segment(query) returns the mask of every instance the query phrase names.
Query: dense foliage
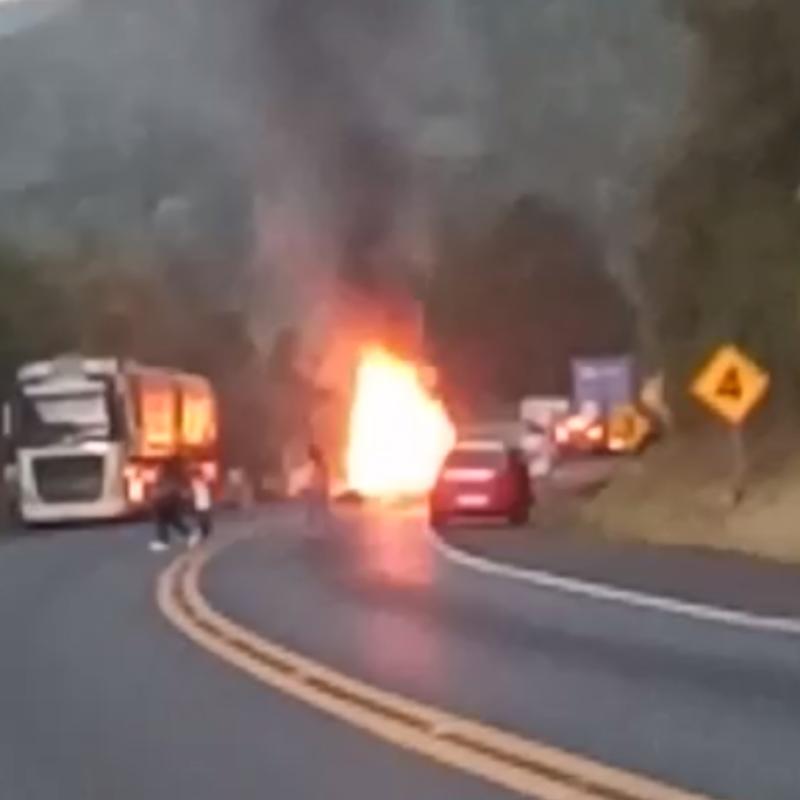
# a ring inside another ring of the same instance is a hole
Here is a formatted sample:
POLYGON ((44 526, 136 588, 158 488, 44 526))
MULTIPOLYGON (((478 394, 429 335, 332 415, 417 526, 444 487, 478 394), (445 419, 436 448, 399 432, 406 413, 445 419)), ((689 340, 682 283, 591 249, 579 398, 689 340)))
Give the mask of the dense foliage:
POLYGON ((428 328, 446 379, 457 404, 481 409, 499 401, 513 402, 528 393, 567 394, 570 390, 570 359, 577 356, 620 354, 635 349, 632 309, 604 268, 601 245, 581 225, 575 216, 533 196, 522 196, 495 223, 474 239, 448 250, 446 259, 435 272, 429 289, 428 328))
POLYGON ((696 33, 694 68, 686 128, 657 190, 653 206, 653 231, 642 253, 640 267, 647 317, 659 359, 665 364, 677 409, 687 411, 685 388, 692 373, 720 342, 735 341, 770 369, 774 379, 773 412, 795 416, 800 390, 800 166, 800 5, 784 0, 737 0, 718 4, 701 0, 677 0, 668 4, 696 33))
POLYGON ((236 460, 246 458, 248 449, 258 445, 253 432, 258 422, 258 410, 251 407, 258 395, 259 355, 251 339, 245 314, 216 305, 202 293, 193 292, 188 282, 184 291, 176 291, 163 271, 137 264, 128 268, 108 258, 77 262, 32 260, 11 247, 0 249, 0 392, 8 389, 18 365, 26 360, 74 351, 92 355, 126 357, 157 365, 177 366, 207 374, 219 388, 224 419, 242 423, 223 425, 225 452, 236 460))

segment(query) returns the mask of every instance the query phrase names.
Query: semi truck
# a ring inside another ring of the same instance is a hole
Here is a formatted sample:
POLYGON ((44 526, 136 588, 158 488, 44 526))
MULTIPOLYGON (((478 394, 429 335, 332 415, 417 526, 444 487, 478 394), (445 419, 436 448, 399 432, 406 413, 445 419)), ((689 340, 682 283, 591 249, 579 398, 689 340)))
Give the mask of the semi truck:
POLYGON ((208 380, 198 375, 169 369, 146 366, 131 361, 69 355, 25 364, 19 369, 12 395, 3 408, 3 429, 10 455, 5 475, 12 477, 16 508, 23 524, 67 522, 73 520, 108 520, 132 515, 147 509, 165 460, 179 456, 213 487, 218 474, 217 447, 218 426, 216 397, 208 380))

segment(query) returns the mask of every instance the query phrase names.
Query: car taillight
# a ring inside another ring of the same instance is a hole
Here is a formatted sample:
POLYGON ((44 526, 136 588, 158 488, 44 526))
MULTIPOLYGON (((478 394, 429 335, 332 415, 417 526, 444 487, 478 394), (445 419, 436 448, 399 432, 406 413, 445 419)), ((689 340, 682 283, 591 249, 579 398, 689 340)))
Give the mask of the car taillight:
POLYGON ((602 441, 604 436, 604 432, 602 426, 598 425, 594 425, 589 427, 586 433, 588 438, 593 442, 597 442, 602 441))

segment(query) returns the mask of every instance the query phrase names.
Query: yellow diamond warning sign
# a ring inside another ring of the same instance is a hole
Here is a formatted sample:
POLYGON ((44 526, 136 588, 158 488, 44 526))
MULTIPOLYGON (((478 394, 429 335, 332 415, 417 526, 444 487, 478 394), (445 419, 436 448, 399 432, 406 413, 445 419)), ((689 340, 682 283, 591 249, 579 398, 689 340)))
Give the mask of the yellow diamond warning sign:
POLYGON ((692 394, 720 416, 735 425, 741 425, 767 391, 769 384, 769 375, 746 355, 733 345, 727 345, 720 348, 701 371, 691 386, 692 394))

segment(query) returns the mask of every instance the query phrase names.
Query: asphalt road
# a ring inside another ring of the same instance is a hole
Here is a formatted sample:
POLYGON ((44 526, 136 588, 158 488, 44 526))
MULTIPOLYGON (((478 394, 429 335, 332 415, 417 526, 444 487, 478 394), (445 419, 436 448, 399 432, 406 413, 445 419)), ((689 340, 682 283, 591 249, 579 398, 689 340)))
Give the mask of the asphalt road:
POLYGON ((556 593, 468 571, 432 555, 423 527, 417 521, 376 514, 357 533, 344 529, 340 555, 316 556, 302 540, 302 530, 292 518, 264 521, 257 539, 224 552, 205 573, 204 590, 219 610, 278 641, 367 681, 549 743, 686 788, 733 800, 797 800, 800 774, 800 638, 750 631, 556 593))
MULTIPOLYGON (((337 528, 338 546, 331 551, 311 541, 296 511, 284 508, 224 526, 229 531, 251 529, 255 536, 228 549, 208 566, 201 585, 212 604, 241 623, 277 641, 369 682, 618 766, 729 800, 796 800, 800 776, 800 638, 752 632, 558 594, 473 573, 445 562, 433 552, 422 525, 412 516, 378 511, 337 528)), ((92 800, 96 798, 408 798, 500 798, 500 790, 388 746, 245 678, 185 640, 160 617, 153 601, 153 583, 166 559, 146 553, 143 529, 121 526, 14 539, 0 549, 0 800, 92 800)))
POLYGON ((329 798, 461 798, 475 800, 506 796, 492 787, 393 748, 254 683, 187 642, 158 615, 153 598, 155 574, 168 562, 145 551, 146 531, 134 526, 69 531, 12 540, 0 546, 0 800, 220 800, 329 798))

